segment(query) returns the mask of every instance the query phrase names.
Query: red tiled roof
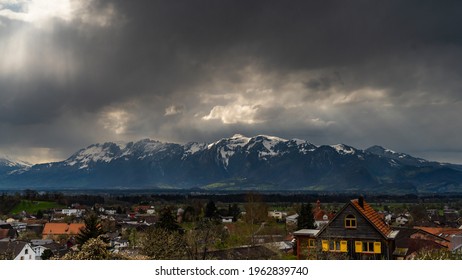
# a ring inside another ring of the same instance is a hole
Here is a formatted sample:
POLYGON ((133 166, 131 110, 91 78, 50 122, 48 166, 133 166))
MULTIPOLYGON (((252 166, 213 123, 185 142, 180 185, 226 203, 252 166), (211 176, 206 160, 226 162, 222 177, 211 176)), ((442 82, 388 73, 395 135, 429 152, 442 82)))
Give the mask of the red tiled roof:
POLYGON ((69 224, 65 223, 46 223, 44 228, 42 232, 42 235, 75 235, 79 233, 81 229, 81 228, 85 227, 85 224, 81 223, 73 223, 69 224))
POLYGON ((314 219, 317 221, 324 221, 324 215, 327 215, 327 221, 332 220, 332 219, 335 215, 331 213, 329 213, 323 210, 321 210, 314 213, 314 219))
POLYGON ((363 206, 362 208, 359 204, 358 199, 353 199, 355 200, 351 200, 351 204, 361 213, 362 213, 365 218, 380 232, 386 237, 391 231, 391 228, 385 223, 383 219, 381 219, 379 214, 368 204, 363 200, 363 206))
POLYGON ((437 236, 444 235, 460 234, 462 233, 462 229, 454 228, 446 228, 428 227, 415 227, 416 229, 420 229, 427 232, 437 236))

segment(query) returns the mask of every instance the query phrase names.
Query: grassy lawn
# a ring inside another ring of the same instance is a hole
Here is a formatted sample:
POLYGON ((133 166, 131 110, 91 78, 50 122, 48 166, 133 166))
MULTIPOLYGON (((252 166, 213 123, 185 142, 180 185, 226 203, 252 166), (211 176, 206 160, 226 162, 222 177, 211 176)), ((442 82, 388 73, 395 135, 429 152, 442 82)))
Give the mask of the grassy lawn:
POLYGON ((26 211, 27 213, 34 214, 39 210, 46 210, 54 208, 61 208, 66 207, 55 202, 43 201, 37 201, 21 200, 21 201, 17 206, 13 208, 11 212, 14 214, 19 213, 23 211, 26 211))

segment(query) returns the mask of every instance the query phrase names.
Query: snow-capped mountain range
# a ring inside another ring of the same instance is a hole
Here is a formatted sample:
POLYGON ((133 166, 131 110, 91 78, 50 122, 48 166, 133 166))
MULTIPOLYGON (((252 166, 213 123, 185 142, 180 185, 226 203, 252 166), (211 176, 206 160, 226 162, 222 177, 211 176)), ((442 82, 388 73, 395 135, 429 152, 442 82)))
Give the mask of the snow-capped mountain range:
POLYGON ((2 173, 8 173, 13 172, 19 170, 26 170, 32 166, 30 163, 22 161, 17 161, 12 159, 5 155, 0 155, 0 177, 2 173))
POLYGON ((0 188, 34 187, 43 189, 50 188, 197 188, 212 190, 242 190, 246 189, 269 190, 279 190, 290 189, 320 191, 375 191, 408 193, 423 192, 462 192, 462 167, 432 162, 377 146, 362 150, 343 144, 318 146, 304 140, 296 139, 288 140, 273 136, 261 135, 250 137, 237 134, 229 138, 224 138, 212 143, 199 143, 193 142, 185 144, 167 143, 146 139, 136 142, 95 144, 80 150, 64 161, 30 166, 0 159, 0 188))

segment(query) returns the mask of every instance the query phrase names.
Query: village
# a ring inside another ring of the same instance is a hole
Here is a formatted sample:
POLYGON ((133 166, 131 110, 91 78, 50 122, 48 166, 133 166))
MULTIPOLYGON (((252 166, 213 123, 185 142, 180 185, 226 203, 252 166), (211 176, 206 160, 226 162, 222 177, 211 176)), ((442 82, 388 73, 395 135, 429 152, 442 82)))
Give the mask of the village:
POLYGON ((300 203, 282 203, 266 202, 263 196, 257 193, 247 193, 244 200, 233 203, 216 197, 196 199, 188 197, 181 201, 163 201, 159 199, 140 201, 133 197, 126 198, 124 202, 89 196, 64 197, 27 192, 19 196, 2 195, 2 204, 6 205, 16 198, 16 207, 10 211, 3 209, 0 218, 0 259, 22 260, 75 259, 195 259, 200 260, 211 259, 262 260, 269 259, 292 260, 352 259, 363 260, 460 259, 462 255, 462 223, 460 203, 369 203, 363 195, 352 199, 344 199, 344 203, 325 203, 319 199, 300 203))

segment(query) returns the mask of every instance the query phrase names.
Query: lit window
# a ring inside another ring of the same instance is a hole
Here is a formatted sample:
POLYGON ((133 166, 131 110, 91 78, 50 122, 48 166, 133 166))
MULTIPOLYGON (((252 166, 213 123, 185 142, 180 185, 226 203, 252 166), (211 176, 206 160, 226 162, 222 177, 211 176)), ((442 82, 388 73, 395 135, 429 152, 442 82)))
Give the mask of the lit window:
POLYGON ((350 214, 345 217, 345 228, 356 228, 357 226, 357 224, 356 217, 353 215, 350 214))

